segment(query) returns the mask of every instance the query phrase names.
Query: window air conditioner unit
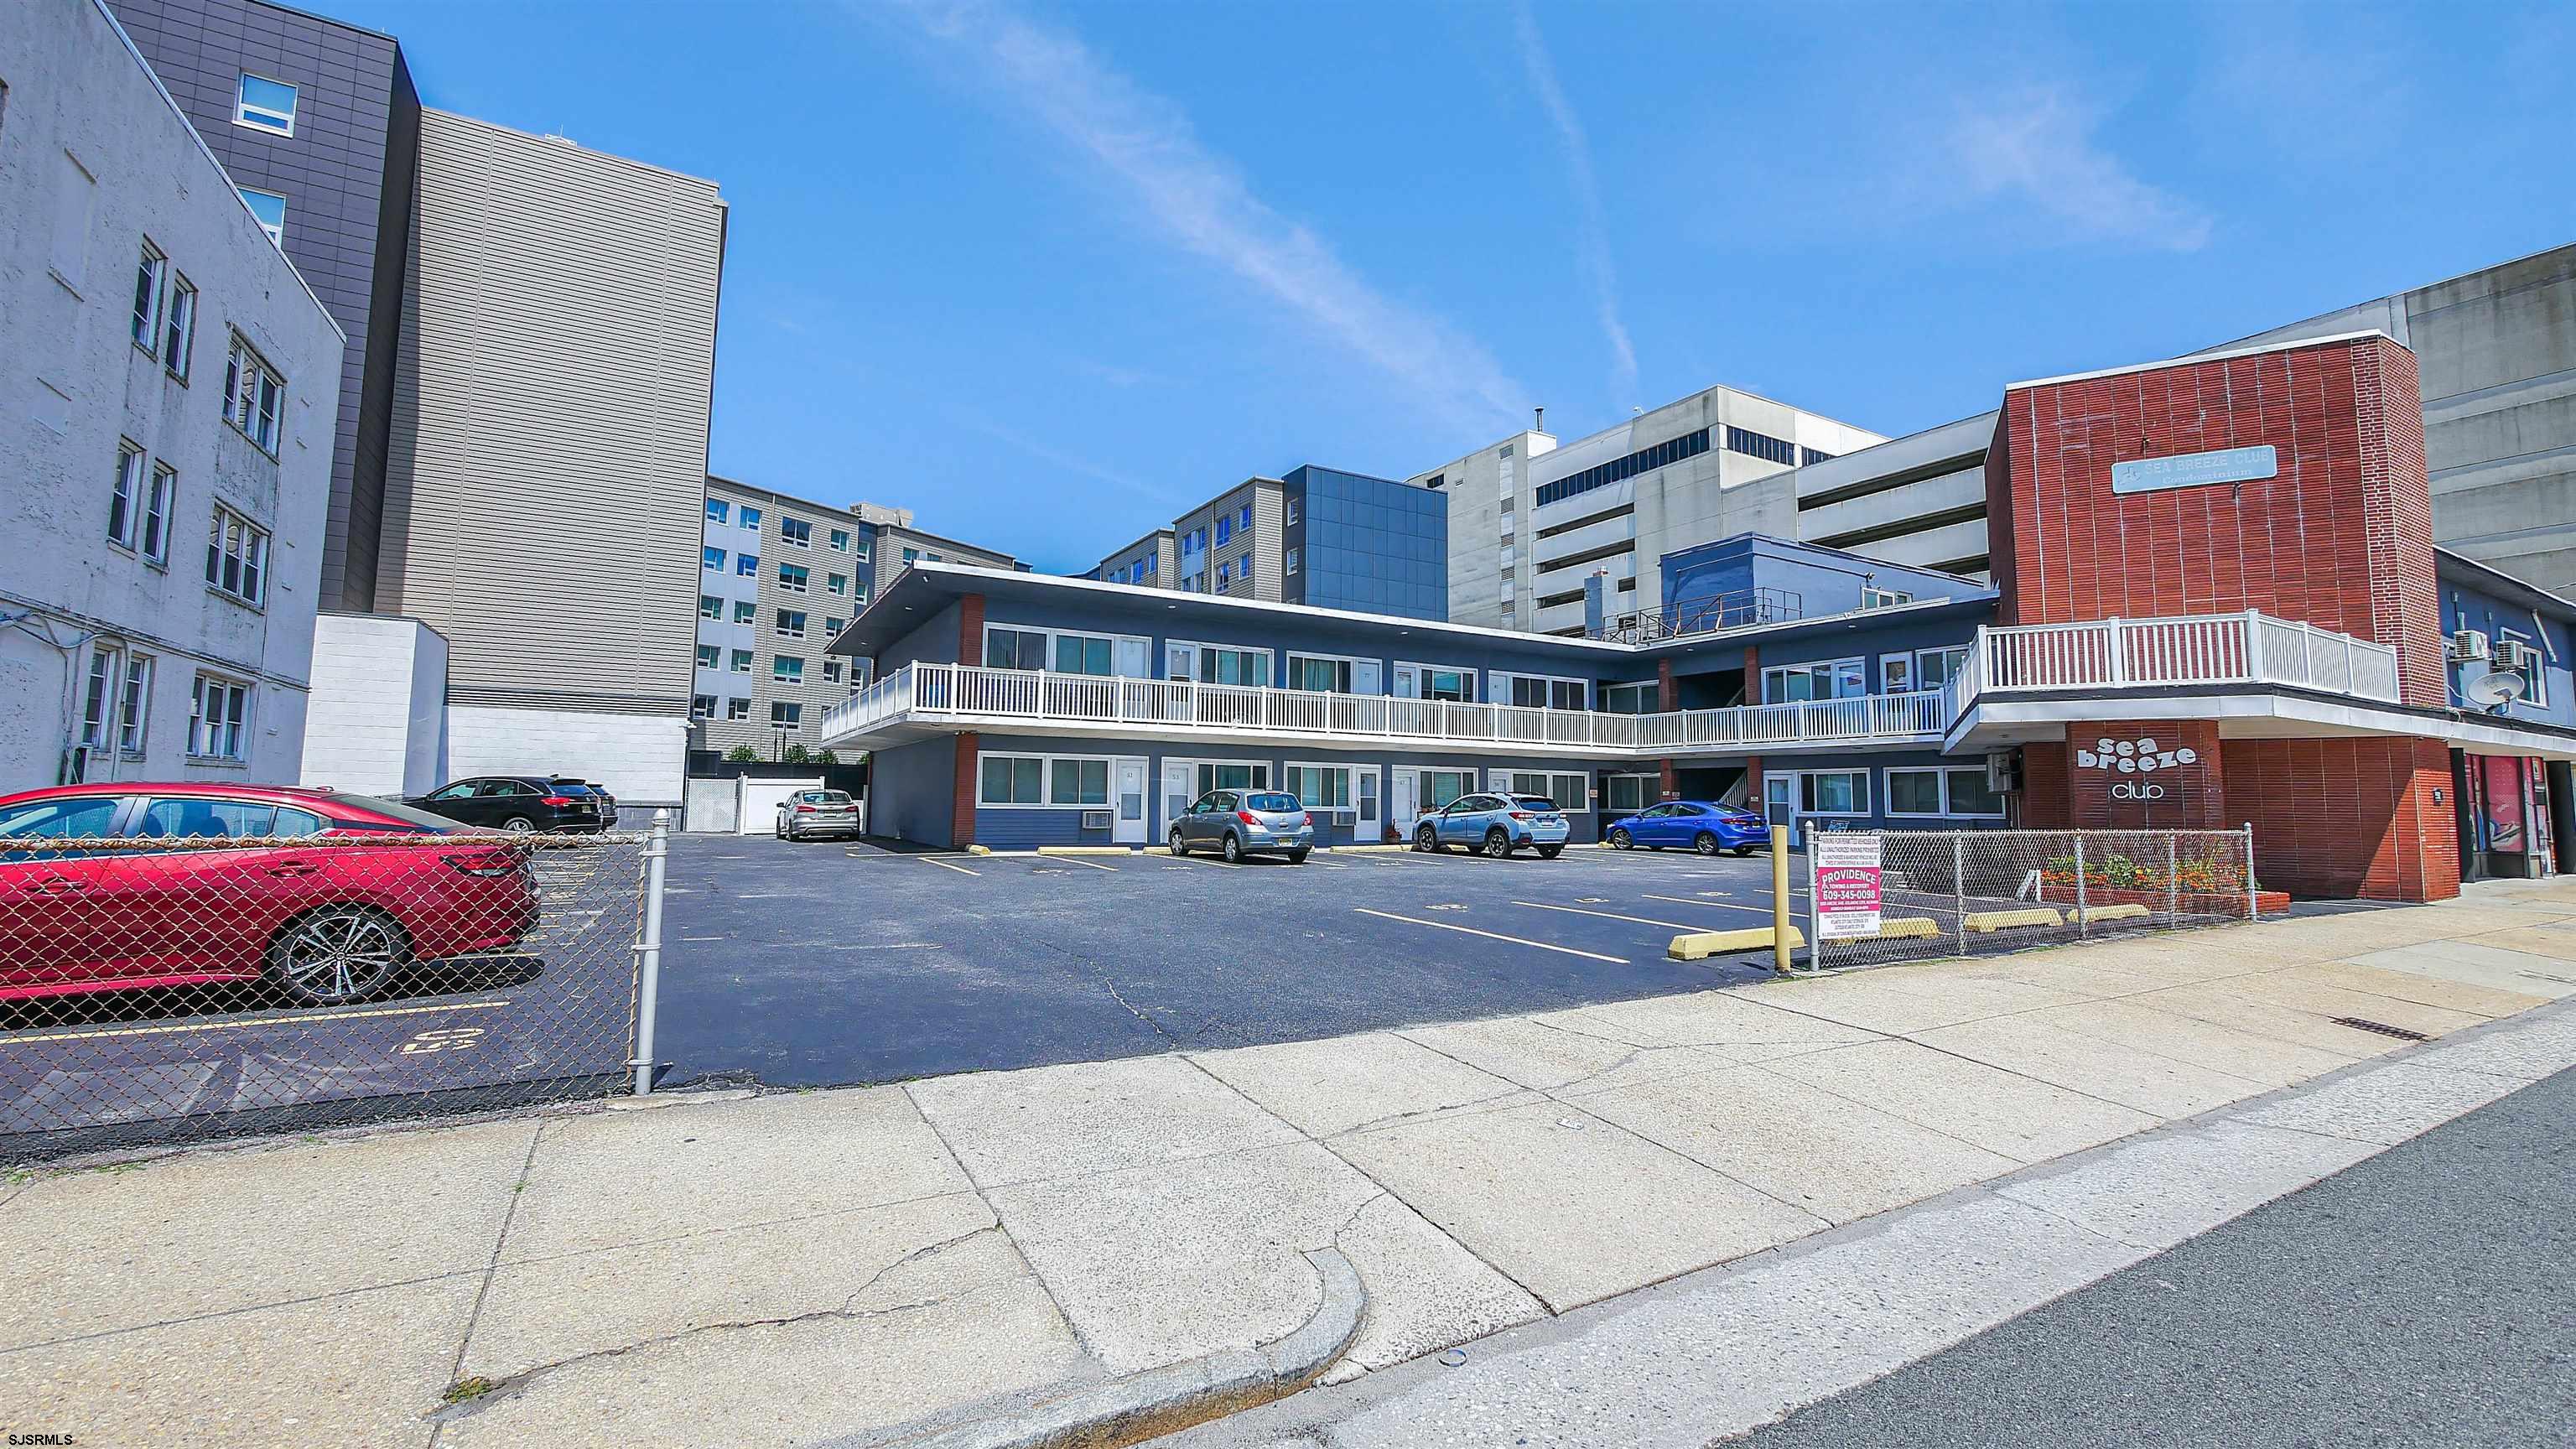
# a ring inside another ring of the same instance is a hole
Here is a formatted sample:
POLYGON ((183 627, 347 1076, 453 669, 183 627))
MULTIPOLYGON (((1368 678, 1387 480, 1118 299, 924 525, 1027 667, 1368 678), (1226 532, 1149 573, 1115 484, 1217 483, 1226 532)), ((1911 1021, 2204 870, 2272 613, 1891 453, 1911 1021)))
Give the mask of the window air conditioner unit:
POLYGON ((1079 827, 1085 830, 1106 830, 1112 828, 1112 811, 1105 809, 1086 809, 1082 813, 1079 827))
POLYGON ((2467 661, 2483 661, 2489 657, 2488 637, 2482 631, 2461 629, 2454 632, 2451 642, 2451 652, 2456 659, 2467 661))

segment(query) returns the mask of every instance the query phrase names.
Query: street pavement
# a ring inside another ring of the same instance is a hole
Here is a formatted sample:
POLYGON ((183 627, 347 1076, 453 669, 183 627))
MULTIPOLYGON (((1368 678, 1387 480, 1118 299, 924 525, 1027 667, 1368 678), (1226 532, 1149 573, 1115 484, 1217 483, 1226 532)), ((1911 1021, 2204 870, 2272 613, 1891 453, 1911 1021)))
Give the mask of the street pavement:
POLYGON ((12 1432, 66 1433, 82 1444, 866 1444, 1297 1339, 1333 1308, 1333 1264, 1354 1273, 1367 1301, 1315 1365, 1329 1385, 1272 1406, 1323 1415, 1335 1444, 1699 1444, 1880 1377, 2576 1061, 2576 1011, 2546 1001, 2576 959, 2576 883, 2425 908, 2307 919, 1301 1041, 962 1075, 856 1090, 670 1097, 13 1176, 0 1186, 0 1251, 22 1269, 0 1359, 12 1432), (1453 1372, 1425 1357, 1456 1344, 1471 1364, 1453 1372), (2420 1049, 2362 1021, 2436 1039, 2420 1049))
POLYGON ((1751 1449, 1933 1449, 2000 1444, 2192 1449, 2212 1445, 2566 1446, 2576 1434, 2576 1161, 2567 1130, 2576 1119, 2576 1070, 2547 1079, 2039 1310, 1747 1437, 1751 1449))

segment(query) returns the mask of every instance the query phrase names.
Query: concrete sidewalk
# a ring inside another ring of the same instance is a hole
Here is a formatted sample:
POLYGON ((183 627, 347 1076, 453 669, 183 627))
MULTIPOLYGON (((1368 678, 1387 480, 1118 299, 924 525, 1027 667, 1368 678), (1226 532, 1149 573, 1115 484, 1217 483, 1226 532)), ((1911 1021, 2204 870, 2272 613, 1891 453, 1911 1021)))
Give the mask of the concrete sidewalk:
POLYGON ((11 1427, 99 1444, 553 1444, 902 1442, 984 1414, 1287 1338, 1331 1315, 1329 1253, 1348 1259, 1367 1298, 1354 1335, 1317 1366, 1343 1380, 2308 1080, 2405 1045, 2382 1028, 2437 1037, 2576 993, 2576 883, 2484 887, 2447 906, 2355 913, 1293 1044, 754 1098, 731 1093, 185 1154, 127 1166, 21 1177, 0 1188, 0 1239, 22 1287, 0 1345, 11 1427))

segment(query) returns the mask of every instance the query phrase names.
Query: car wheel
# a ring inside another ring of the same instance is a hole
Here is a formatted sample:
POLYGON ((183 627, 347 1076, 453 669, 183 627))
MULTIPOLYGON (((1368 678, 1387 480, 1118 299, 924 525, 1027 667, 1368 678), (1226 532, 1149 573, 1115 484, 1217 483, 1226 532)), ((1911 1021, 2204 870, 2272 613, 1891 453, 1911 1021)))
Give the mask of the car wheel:
POLYGON ((502 829, 511 833, 532 833, 538 828, 531 818, 520 816, 513 816, 503 822, 502 829))
POLYGON ((1711 832, 1703 831, 1696 835, 1693 842, 1695 852, 1704 856, 1713 856, 1719 852, 1720 844, 1717 836, 1711 832))
POLYGON ((1167 845, 1170 853, 1174 856, 1185 856, 1189 853, 1182 833, 1179 829, 1175 828, 1169 834, 1167 845))
POLYGON ((1417 830, 1414 847, 1416 851, 1428 853, 1442 853, 1444 848, 1439 839, 1435 827, 1425 826, 1417 830))
POLYGON ((1234 832, 1228 831, 1221 840, 1221 856, 1227 863, 1240 863, 1243 853, 1239 838, 1234 832))
POLYGON ((1553 860, 1561 856, 1563 845, 1546 845, 1536 847, 1537 854, 1544 860, 1553 860))
POLYGON ((1310 853, 1308 849, 1301 848, 1288 851, 1286 858, 1292 865, 1303 864, 1310 853))
POLYGON ((1632 835, 1623 828, 1616 828, 1609 833, 1608 841, 1613 848, 1623 850, 1633 849, 1635 844, 1632 835))
POLYGON ((1508 833, 1499 827, 1490 828, 1484 840, 1483 849, 1485 855, 1494 859, 1507 859, 1515 848, 1508 833))
POLYGON ((325 906, 292 921, 280 931, 267 956, 268 977, 301 1005, 329 1006, 359 1001, 381 990, 410 958, 409 939, 400 924, 380 909, 356 904, 325 906))

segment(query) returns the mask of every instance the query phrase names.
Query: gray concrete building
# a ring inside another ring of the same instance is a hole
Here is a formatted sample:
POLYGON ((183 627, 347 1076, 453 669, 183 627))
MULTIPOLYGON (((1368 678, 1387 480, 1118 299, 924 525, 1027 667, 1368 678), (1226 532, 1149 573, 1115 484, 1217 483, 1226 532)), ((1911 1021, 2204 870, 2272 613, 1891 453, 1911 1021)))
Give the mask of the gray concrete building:
POLYGON ((152 68, 347 336, 332 449, 330 506, 321 538, 321 604, 326 610, 373 610, 405 264, 409 249, 421 108, 401 47, 390 36, 262 0, 114 0, 112 8, 152 68))
POLYGON ((1586 579, 1602 572, 1613 613, 1653 608, 1661 593, 1657 561, 1667 552, 1745 531, 1784 533, 1794 525, 1792 494, 1766 482, 1800 466, 1852 452, 1883 440, 1881 434, 1736 389, 1715 386, 1569 443, 1533 428, 1407 480, 1449 494, 1449 618, 1458 622, 1567 635, 1584 632, 1586 579))
POLYGON ((0 415, 0 530, 9 550, 0 577, 0 793, 77 779, 222 779, 290 783, 300 772, 345 338, 329 311, 270 240, 220 164, 104 6, 93 0, 23 0, 0 7, 0 415))

